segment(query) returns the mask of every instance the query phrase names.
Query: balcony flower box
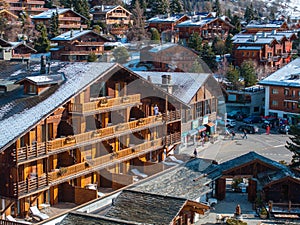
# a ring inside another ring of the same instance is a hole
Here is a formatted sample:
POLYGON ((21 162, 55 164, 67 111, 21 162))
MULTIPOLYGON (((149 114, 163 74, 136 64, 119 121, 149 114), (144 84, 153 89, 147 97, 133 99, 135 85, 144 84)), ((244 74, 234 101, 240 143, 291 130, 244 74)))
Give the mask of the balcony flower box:
POLYGON ((120 131, 125 130, 126 126, 122 124, 121 124, 117 126, 116 127, 116 131, 120 131))
POLYGON ((145 123, 144 119, 138 119, 137 124, 138 125, 140 126, 145 124, 145 123))
POLYGON ((98 137, 102 135, 102 130, 97 130, 93 132, 92 137, 98 137))
POLYGON ((127 103, 131 100, 130 99, 128 96, 124 96, 122 99, 122 103, 127 103))
POLYGON ((74 136, 70 136, 66 137, 66 139, 64 140, 64 144, 73 144, 77 141, 76 140, 74 136))
POLYGON ((108 105, 108 101, 107 98, 104 98, 100 100, 98 104, 98 107, 106 107, 108 105))
POLYGON ((62 176, 67 173, 68 169, 64 167, 61 167, 57 173, 58 176, 62 176))

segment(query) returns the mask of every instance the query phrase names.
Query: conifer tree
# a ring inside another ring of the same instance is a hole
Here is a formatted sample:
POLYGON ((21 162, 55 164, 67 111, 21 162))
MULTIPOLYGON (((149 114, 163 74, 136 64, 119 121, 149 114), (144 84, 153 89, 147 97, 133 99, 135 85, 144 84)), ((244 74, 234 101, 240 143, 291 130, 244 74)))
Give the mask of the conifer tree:
POLYGON ((239 72, 235 67, 234 69, 233 65, 230 65, 226 74, 226 77, 229 82, 231 82, 232 86, 234 90, 238 90, 239 89, 241 85, 239 81, 239 72))
POLYGON ((205 43, 203 46, 203 51, 202 49, 201 56, 202 60, 206 63, 211 70, 214 71, 217 69, 217 63, 215 59, 216 57, 213 51, 212 52, 212 48, 207 44, 209 43, 205 43))
POLYGON ((199 34, 200 33, 194 32, 196 33, 193 33, 190 37, 188 41, 188 47, 193 49, 198 52, 201 52, 202 50, 202 39, 199 34))
POLYGON ((59 35, 59 26, 58 13, 56 12, 54 13, 53 13, 51 18, 50 21, 50 38, 51 38, 55 37, 59 35))
POLYGON ((35 45, 34 47, 37 52, 42 53, 48 52, 50 48, 50 42, 47 35, 47 30, 45 25, 43 24, 38 24, 36 28, 40 33, 40 34, 36 41, 35 40, 35 45))
POLYGON ((300 128, 299 128, 295 126, 291 126, 291 132, 292 134, 289 138, 290 141, 287 141, 285 147, 290 151, 293 153, 291 164, 291 167, 294 168, 299 168, 300 164, 300 128))
POLYGON ((160 43, 160 35, 157 29, 156 28, 152 28, 150 29, 151 35, 151 40, 155 43, 160 43))
POLYGON ((220 0, 215 0, 213 7, 213 11, 216 12, 216 16, 218 17, 221 16, 221 7, 219 1, 220 0))
POLYGON ((152 0, 154 1, 150 1, 148 6, 151 10, 150 16, 152 17, 158 15, 164 15, 168 13, 169 11, 169 1, 167 0, 152 0))
POLYGON ((182 12, 183 10, 182 4, 181 0, 171 0, 170 3, 170 13, 173 14, 177 14, 182 12))
POLYGON ((255 85, 257 81, 257 79, 256 75, 254 62, 250 60, 246 60, 248 61, 244 61, 241 65, 240 72, 241 75, 244 79, 244 83, 245 87, 249 87, 255 85))

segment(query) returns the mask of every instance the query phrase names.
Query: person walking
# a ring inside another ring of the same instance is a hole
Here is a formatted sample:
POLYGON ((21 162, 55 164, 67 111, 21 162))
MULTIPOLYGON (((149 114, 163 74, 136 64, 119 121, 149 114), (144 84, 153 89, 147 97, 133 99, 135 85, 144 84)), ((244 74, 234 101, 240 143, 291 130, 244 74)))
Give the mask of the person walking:
POLYGON ((231 136, 232 134, 231 139, 234 140, 235 134, 235 133, 232 129, 231 134, 231 136))
POLYGON ((195 158, 197 157, 197 149, 195 148, 193 153, 195 158))
POLYGON ((243 137, 243 139, 247 139, 247 132, 244 128, 243 133, 242 139, 243 137))

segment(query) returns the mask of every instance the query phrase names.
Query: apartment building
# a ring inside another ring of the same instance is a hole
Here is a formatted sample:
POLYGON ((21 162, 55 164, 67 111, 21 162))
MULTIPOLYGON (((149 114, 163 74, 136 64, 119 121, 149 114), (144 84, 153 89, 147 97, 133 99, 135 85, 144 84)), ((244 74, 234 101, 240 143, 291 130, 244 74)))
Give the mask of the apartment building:
POLYGON ((300 106, 299 102, 300 96, 300 66, 300 59, 297 58, 285 66, 273 73, 269 76, 259 82, 259 83, 265 87, 265 116, 269 115, 274 116, 280 118, 287 118, 290 124, 296 124, 300 122, 299 118, 300 112, 300 106))
POLYGON ((179 40, 180 40, 184 43, 188 42, 190 36, 194 33, 199 33, 200 37, 205 41, 209 42, 214 41, 212 40, 216 37, 222 38, 220 39, 225 40, 229 34, 229 31, 235 27, 227 21, 222 18, 216 17, 207 17, 203 18, 200 16, 195 16, 190 19, 176 25, 177 31, 178 29, 179 40))
POLYGON ((50 40, 57 45, 51 49, 51 55, 52 59, 64 61, 87 61, 89 56, 91 53, 95 54, 98 58, 102 56, 104 52, 104 42, 109 42, 109 40, 91 30, 85 30, 82 29, 78 30, 72 30, 64 33, 50 40))
POLYGON ((45 2, 44 0, 4 0, 9 6, 7 9, 16 15, 19 15, 20 13, 25 11, 28 15, 36 15, 48 9, 46 8, 44 8, 45 2))
POLYGON ((245 33, 235 35, 232 39, 233 41, 233 56, 234 60, 233 64, 236 66, 241 66, 242 62, 246 60, 251 60, 255 61, 258 65, 262 66, 271 71, 275 71, 285 65, 291 61, 291 57, 294 52, 292 48, 292 42, 298 37, 294 31, 289 31, 279 32, 274 30, 271 32, 259 32, 255 34, 243 34, 245 33))
POLYGON ((35 25, 41 23, 45 25, 48 30, 49 30, 51 26, 50 25, 52 16, 57 13, 58 15, 58 25, 59 29, 62 33, 65 32, 69 31, 72 29, 79 29, 81 28, 86 29, 88 20, 87 18, 79 14, 73 10, 69 8, 58 8, 54 9, 49 9, 39 14, 35 15, 31 17, 32 20, 35 25))
POLYGON ((97 23, 101 22, 107 26, 107 32, 108 32, 114 35, 119 35, 124 34, 133 23, 133 21, 131 17, 132 15, 130 12, 123 7, 119 5, 115 6, 111 5, 96 5, 90 11, 93 16, 93 20, 96 24, 97 23))
POLYGON ((162 161, 169 151, 180 143, 181 129, 181 109, 189 107, 178 99, 134 73, 117 64, 105 63, 79 63, 47 62, 43 56, 40 64, 5 66, 2 76, 8 76, 0 82, 10 81, 19 86, 12 91, 5 90, 0 97, 1 113, 0 153, 0 171, 1 175, 0 190, 3 214, 21 217, 28 215, 30 207, 35 206, 40 208, 42 204, 56 205, 61 202, 71 202, 79 205, 98 197, 97 188, 106 188, 113 190, 123 187, 134 182, 137 178, 132 171, 137 168, 147 175, 160 170, 158 162, 162 161), (158 109, 154 115, 154 109, 157 105, 158 109), (149 172, 146 166, 152 165, 149 172), (96 188, 90 189, 91 184, 96 188))

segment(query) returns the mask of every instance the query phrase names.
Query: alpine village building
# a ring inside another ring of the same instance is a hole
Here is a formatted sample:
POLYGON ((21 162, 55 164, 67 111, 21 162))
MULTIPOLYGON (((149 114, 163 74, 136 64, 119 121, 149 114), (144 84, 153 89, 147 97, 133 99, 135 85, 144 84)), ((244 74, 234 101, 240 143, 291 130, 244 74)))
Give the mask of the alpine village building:
POLYGON ((47 28, 49 31, 52 16, 57 13, 58 15, 58 26, 60 31, 62 32, 66 32, 71 30, 72 29, 79 29, 81 28, 86 29, 87 27, 88 18, 85 17, 81 15, 73 10, 69 8, 58 8, 54 9, 49 9, 37 15, 32 16, 31 18, 35 25, 40 23, 44 24, 47 28))
POLYGON ((237 34, 232 38, 233 42, 233 57, 234 59, 233 64, 236 66, 241 66, 242 62, 246 60, 252 60, 261 66, 273 72, 285 65, 289 63, 294 52, 292 49, 292 44, 295 39, 297 39, 297 36, 294 31, 278 31, 274 30, 270 32, 258 32, 254 34, 237 34))
POLYGON ((87 61, 88 57, 93 52, 98 58, 102 56, 104 52, 104 42, 108 42, 111 41, 91 30, 84 30, 82 29, 78 30, 72 30, 64 33, 50 40, 57 45, 50 49, 52 59, 56 60, 67 61, 87 61))
POLYGON ((97 198, 97 190, 84 188, 90 185, 115 190, 133 183, 136 178, 131 170, 138 167, 145 174, 153 173, 153 168, 159 173, 161 167, 157 164, 180 143, 181 131, 181 120, 180 111, 188 106, 165 91, 157 87, 133 72, 117 64, 107 63, 78 63, 56 62, 48 65, 42 56, 41 65, 29 65, 19 66, 17 70, 6 68, 2 73, 7 75, 6 81, 14 82, 16 87, 11 91, 4 90, 0 98, 1 108, 1 126, 4 128, 0 134, 0 169, 1 173, 0 192, 5 215, 23 217, 28 215, 30 207, 35 206, 39 207, 44 203, 54 205, 60 202, 70 202, 81 204, 97 198), (148 171, 146 165, 157 165, 148 171), (154 116, 155 105, 159 109, 154 116))
POLYGON ((44 0, 37 0, 39 1, 33 0, 25 0, 27 1, 21 0, 4 0, 4 2, 8 3, 8 7, 7 9, 14 14, 17 15, 25 11, 28 15, 35 15, 45 11, 48 8, 44 8, 45 2, 44 0))

